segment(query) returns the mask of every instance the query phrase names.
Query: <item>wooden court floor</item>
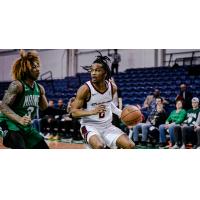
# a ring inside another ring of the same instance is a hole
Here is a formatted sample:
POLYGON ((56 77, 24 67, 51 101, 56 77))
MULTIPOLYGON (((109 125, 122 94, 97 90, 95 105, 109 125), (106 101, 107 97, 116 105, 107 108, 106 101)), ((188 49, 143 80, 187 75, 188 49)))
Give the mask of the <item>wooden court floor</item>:
MULTIPOLYGON (((52 149, 84 149, 86 148, 85 144, 72 144, 60 142, 54 141, 49 141, 47 142, 51 150, 52 149)), ((0 149, 5 149, 7 148, 3 146, 2 142, 2 138, 0 138, 0 149)))

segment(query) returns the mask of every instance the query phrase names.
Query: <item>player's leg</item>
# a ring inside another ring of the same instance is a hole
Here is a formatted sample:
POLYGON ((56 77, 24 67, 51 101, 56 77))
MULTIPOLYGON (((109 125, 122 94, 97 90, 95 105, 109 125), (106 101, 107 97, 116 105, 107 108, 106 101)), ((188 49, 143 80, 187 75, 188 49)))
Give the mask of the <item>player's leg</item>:
POLYGON ((90 146, 94 149, 102 149, 106 148, 106 146, 103 141, 99 135, 95 134, 96 135, 92 135, 89 139, 89 142, 88 142, 90 146))
POLYGON ((6 147, 14 149, 25 149, 26 147, 24 139, 20 132, 12 131, 8 131, 6 135, 3 138, 3 145, 6 147))
POLYGON ((103 132, 102 136, 107 146, 111 148, 134 148, 135 146, 134 142, 128 138, 128 136, 120 129, 112 125, 111 126, 104 129, 104 134, 103 132))
POLYGON ((136 146, 135 145, 128 137, 125 133, 123 135, 119 136, 120 137, 116 140, 116 144, 119 148, 128 149, 132 149, 136 146))
POLYGON ((91 148, 96 149, 101 149, 106 148, 105 142, 103 140, 100 134, 97 129, 93 128, 95 127, 87 126, 82 126, 81 128, 81 132, 83 137, 88 144, 89 144, 91 148))
POLYGON ((11 122, 7 120, 8 121, 3 120, 5 121, 1 121, 0 124, 1 129, 3 132, 3 145, 6 147, 14 149, 24 149, 26 148, 24 139, 18 128, 11 122), (12 125, 12 130, 10 129, 11 127, 12 125), (12 131, 14 130, 14 127, 16 131, 12 131))
POLYGON ((37 130, 32 127, 31 127, 28 132, 27 131, 24 135, 26 136, 24 136, 25 138, 26 148, 33 149, 49 149, 49 148, 47 144, 44 139, 44 138, 37 130))

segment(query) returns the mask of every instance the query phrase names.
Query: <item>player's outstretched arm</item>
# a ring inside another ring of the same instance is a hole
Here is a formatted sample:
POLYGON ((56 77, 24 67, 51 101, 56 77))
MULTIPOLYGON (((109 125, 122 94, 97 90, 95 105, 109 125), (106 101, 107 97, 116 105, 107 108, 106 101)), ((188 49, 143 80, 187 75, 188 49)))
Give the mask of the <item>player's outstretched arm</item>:
POLYGON ((90 93, 89 89, 87 85, 84 85, 80 87, 78 91, 75 99, 71 105, 70 112, 73 117, 78 118, 86 116, 95 115, 99 113, 105 112, 105 106, 101 105, 96 106, 95 109, 88 111, 89 110, 84 110, 83 107, 84 103, 90 98, 90 93))
POLYGON ((13 81, 9 86, 8 90, 6 91, 1 104, 0 103, 0 108, 1 112, 5 115, 10 119, 16 122, 21 124, 22 125, 26 125, 30 123, 31 121, 31 119, 30 118, 26 116, 22 117, 16 114, 11 108, 11 107, 15 101, 18 94, 20 94, 23 90, 22 84, 18 81, 13 81))
POLYGON ((46 109, 48 107, 48 103, 45 95, 45 91, 43 86, 39 84, 40 89, 40 93, 39 106, 42 111, 46 109))
MULTIPOLYGON (((112 101, 111 106, 112 113, 116 114, 120 119, 121 117, 122 110, 116 107, 114 103, 112 101)), ((116 84, 111 81, 112 86, 113 90, 113 97, 114 95, 117 91, 117 87, 116 84)))
POLYGON ((112 113, 116 114, 120 119, 121 117, 122 110, 120 110, 120 109, 116 107, 116 106, 112 101, 111 106, 112 113))

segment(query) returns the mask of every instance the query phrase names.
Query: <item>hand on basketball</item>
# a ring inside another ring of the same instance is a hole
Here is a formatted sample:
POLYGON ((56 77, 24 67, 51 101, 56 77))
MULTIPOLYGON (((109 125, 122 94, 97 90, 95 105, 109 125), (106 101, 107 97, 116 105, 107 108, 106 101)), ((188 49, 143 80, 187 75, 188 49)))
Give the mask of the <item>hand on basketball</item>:
POLYGON ((102 113, 106 111, 106 109, 105 105, 97 105, 93 111, 94 116, 96 114, 102 113))
POLYGON ((26 126, 30 124, 31 123, 31 119, 30 116, 24 116, 20 118, 19 123, 24 126, 26 126))

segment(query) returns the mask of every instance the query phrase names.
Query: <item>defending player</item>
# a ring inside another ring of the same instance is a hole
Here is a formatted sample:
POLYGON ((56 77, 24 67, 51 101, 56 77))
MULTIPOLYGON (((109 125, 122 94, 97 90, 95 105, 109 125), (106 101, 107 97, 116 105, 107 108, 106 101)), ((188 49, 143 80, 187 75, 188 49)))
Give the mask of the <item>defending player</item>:
POLYGON ((7 147, 17 149, 33 148, 44 149, 48 148, 48 147, 43 138, 36 129, 33 128, 31 124, 31 119, 35 118, 37 108, 39 107, 43 110, 47 108, 48 104, 45 95, 45 91, 43 87, 36 82, 39 76, 40 72, 40 62, 38 54, 34 51, 30 51, 26 53, 23 49, 20 52, 20 58, 16 60, 12 67, 12 74, 14 81, 10 84, 8 89, 5 93, 3 100, 0 106, 1 113, 0 116, 0 126, 3 130, 4 134, 3 140, 3 144, 7 147))

